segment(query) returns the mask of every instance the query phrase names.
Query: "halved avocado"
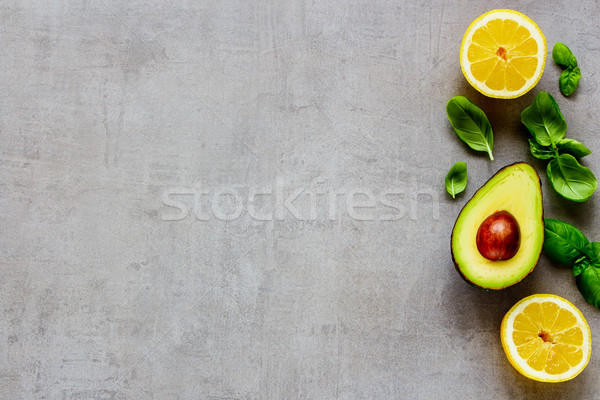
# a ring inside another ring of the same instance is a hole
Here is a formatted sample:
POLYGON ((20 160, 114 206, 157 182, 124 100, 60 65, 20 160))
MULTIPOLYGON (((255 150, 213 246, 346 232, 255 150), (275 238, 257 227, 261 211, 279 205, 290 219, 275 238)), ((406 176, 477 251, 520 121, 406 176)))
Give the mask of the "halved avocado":
POLYGON ((541 253, 544 237, 544 228, 541 183, 538 174, 530 164, 520 162, 505 167, 500 170, 481 187, 467 203, 460 213, 453 228, 451 246, 454 263, 460 275, 468 282, 482 288, 495 290, 502 289, 517 283, 527 276, 535 268, 541 253), (516 253, 509 258, 493 260, 483 256, 478 247, 478 239, 481 246, 481 229, 489 229, 489 221, 496 219, 495 215, 506 215, 507 212, 517 221, 520 240, 516 253))

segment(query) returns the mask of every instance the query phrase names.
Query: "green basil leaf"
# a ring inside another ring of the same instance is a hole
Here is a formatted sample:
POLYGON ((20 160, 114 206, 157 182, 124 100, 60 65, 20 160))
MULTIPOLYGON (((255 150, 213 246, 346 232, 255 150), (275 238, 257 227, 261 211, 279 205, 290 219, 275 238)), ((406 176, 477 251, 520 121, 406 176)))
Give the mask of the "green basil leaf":
POLYGON ((452 166, 446 176, 445 180, 445 184, 447 192, 454 198, 457 194, 461 193, 465 190, 467 183, 467 165, 465 162, 459 161, 452 166))
POLYGON ((600 253, 600 242, 590 242, 585 246, 584 250, 586 254, 592 261, 600 263, 600 258, 598 257, 600 253))
POLYGON ((597 181, 595 176, 588 168, 583 166, 570 154, 562 154, 558 157, 553 159, 547 164, 547 175, 554 190, 567 199, 578 202, 588 201, 597 188, 597 181))
POLYGON ((566 131, 567 125, 554 98, 546 92, 542 91, 536 97, 533 103, 521 113, 521 121, 526 126, 539 145, 550 146, 564 138, 566 131))
POLYGON ((577 260, 586 255, 585 247, 590 242, 583 233, 573 226, 560 220, 544 218, 545 228, 545 235, 543 247, 544 252, 555 262, 562 265, 572 266, 577 260))
POLYGON ((596 308, 600 309, 600 268, 595 265, 585 268, 576 278, 576 283, 578 288, 585 300, 596 308))
POLYGON ((581 158, 587 156, 593 152, 577 140, 567 138, 563 138, 558 142, 556 144, 557 150, 558 148, 559 153, 567 153, 572 155, 576 158, 581 158))
POLYGON ((553 149, 549 146, 543 146, 539 144, 533 139, 529 139, 530 149, 533 156, 539 159, 548 159, 555 158, 556 154, 553 149))
POLYGON ((590 260, 585 257, 581 257, 580 261, 576 262, 574 266, 573 267, 573 275, 576 276, 580 275, 586 268, 590 267, 590 260))
POLYGON ((555 63, 564 68, 572 68, 577 67, 577 61, 575 57, 569 48, 562 43, 558 42, 553 46, 552 56, 555 63))
POLYGON ((446 108, 447 114, 451 124, 459 138, 474 150, 487 152, 491 160, 494 160, 492 153, 493 145, 493 134, 490 122, 483 111, 464 96, 456 96, 448 101, 446 108))
POLYGON ((579 67, 570 68, 570 67, 561 73, 559 80, 559 87, 562 94, 566 96, 570 96, 574 92, 577 87, 581 77, 581 72, 579 67))

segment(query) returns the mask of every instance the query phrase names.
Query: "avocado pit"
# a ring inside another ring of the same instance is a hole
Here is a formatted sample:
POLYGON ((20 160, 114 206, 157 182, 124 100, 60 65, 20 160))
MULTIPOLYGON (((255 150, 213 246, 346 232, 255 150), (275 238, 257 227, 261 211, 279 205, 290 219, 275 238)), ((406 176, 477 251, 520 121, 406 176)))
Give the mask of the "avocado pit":
POLYGON ((519 225, 514 216, 507 211, 503 210, 495 213, 487 217, 481 224, 477 232, 476 239, 477 248, 482 256, 491 261, 507 260, 513 257, 518 251, 520 247, 520 240, 521 238, 519 225))

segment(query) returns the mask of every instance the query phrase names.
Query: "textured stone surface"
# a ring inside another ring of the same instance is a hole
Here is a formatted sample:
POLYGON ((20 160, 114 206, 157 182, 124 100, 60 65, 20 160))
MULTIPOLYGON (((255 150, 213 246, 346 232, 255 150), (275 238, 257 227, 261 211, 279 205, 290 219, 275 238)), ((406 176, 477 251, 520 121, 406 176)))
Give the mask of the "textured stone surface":
POLYGON ((341 2, 331 1, 215 2, 177 1, 82 1, 30 2, 11 0, 0 6, 0 211, 0 398, 5 399, 356 399, 509 398, 592 399, 599 393, 600 352, 595 348, 588 368, 574 381, 554 386, 523 379, 506 361, 499 340, 499 322, 510 306, 527 294, 549 292, 564 296, 581 308, 590 323, 595 341, 600 338, 600 312, 584 303, 569 272, 542 258, 535 272, 522 283, 499 293, 481 292, 459 279, 450 260, 449 237, 453 222, 465 201, 501 166, 520 160, 532 162, 543 178, 545 214, 575 223, 590 237, 600 241, 599 194, 583 205, 560 200, 545 181, 544 164, 531 158, 518 115, 541 88, 555 95, 569 124, 569 135, 586 143, 594 152, 584 163, 600 174, 600 65, 599 6, 596 1, 558 2, 383 1, 341 2), (580 88, 569 100, 557 91, 559 70, 550 60, 536 90, 514 101, 487 100, 469 87, 459 69, 458 52, 463 32, 475 17, 491 8, 516 7, 538 22, 551 47, 558 40, 567 43, 578 57, 583 74, 580 88), (468 96, 486 111, 495 129, 495 162, 469 150, 454 137, 444 111, 446 101, 456 93, 468 96), (468 191, 453 202, 444 192, 443 179, 448 168, 459 159, 469 164, 468 191), (186 203, 184 212, 164 202, 186 203), (251 196, 261 190, 272 194, 251 196))

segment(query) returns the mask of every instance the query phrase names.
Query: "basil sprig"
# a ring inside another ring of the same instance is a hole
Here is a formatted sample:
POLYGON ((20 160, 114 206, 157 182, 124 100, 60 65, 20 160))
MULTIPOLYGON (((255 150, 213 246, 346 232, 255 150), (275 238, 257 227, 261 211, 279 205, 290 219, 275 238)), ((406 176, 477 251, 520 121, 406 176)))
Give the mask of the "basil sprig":
POLYGON ((542 91, 536 97, 533 103, 521 113, 521 120, 534 138, 529 140, 531 154, 536 158, 550 160, 547 166, 547 176, 553 188, 562 196, 567 199, 578 202, 588 201, 597 188, 597 180, 592 171, 580 164, 576 159, 588 155, 592 152, 581 143, 573 139, 565 138, 567 124, 554 98, 546 92, 542 91))
POLYGON ((463 96, 455 96, 448 101, 446 108, 448 118, 458 137, 470 147, 477 151, 483 151, 488 153, 490 160, 494 160, 492 152, 493 146, 493 134, 491 125, 485 113, 468 99, 463 96))
POLYGON ((587 302, 600 310, 600 242, 590 242, 582 232, 573 226, 560 220, 552 219, 545 219, 545 238, 543 247, 544 251, 550 259, 559 264, 570 266, 573 268, 573 274, 576 278, 576 283, 579 290, 587 302))
POLYGON ((459 161, 452 166, 446 176, 445 181, 446 190, 452 196, 453 200, 457 194, 461 193, 465 190, 467 183, 467 165, 465 162, 459 161))
POLYGON ((578 66, 577 60, 569 48, 565 45, 563 43, 557 42, 553 48, 552 55, 555 63, 564 69, 559 79, 559 87, 564 96, 569 96, 574 92, 578 85, 581 76, 581 72, 578 66))

